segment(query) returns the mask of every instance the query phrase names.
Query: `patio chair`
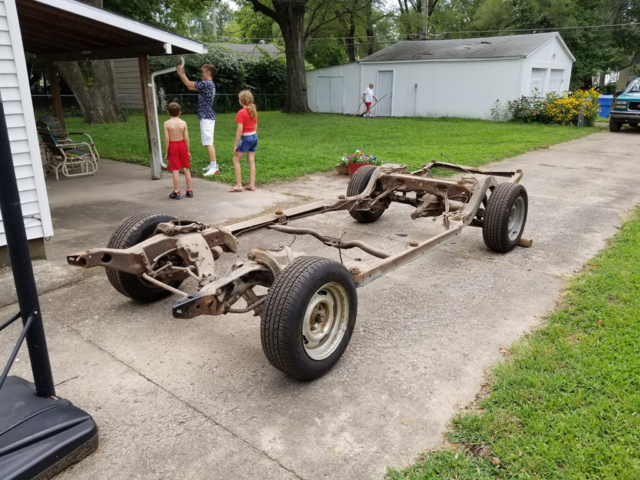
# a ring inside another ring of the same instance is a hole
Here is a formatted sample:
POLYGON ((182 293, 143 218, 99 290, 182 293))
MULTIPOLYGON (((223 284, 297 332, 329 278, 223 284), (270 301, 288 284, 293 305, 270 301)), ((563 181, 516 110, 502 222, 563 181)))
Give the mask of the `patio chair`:
POLYGON ((50 125, 42 119, 37 122, 37 128, 47 155, 45 163, 45 170, 55 173, 57 181, 59 178, 59 173, 69 177, 87 175, 94 175, 98 168, 97 159, 97 152, 93 143, 83 142, 75 142, 66 136, 62 137, 63 130, 56 120, 59 130, 55 124, 50 125), (57 139, 53 132, 55 129, 60 136, 60 140, 57 139))
POLYGON ((46 116, 40 118, 39 121, 44 123, 48 127, 50 132, 59 144, 69 144, 88 145, 93 152, 96 159, 100 158, 99 154, 91 136, 89 134, 82 132, 67 132, 55 116, 46 116), (76 142, 69 136, 75 136, 80 135, 86 136, 89 140, 89 142, 76 142))

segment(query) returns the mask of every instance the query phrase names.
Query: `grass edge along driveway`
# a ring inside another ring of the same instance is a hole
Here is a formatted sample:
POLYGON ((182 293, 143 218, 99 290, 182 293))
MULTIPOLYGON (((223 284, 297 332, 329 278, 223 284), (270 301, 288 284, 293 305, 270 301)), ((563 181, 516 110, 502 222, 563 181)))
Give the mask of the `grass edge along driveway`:
MULTIPOLYGON (((341 156, 360 150, 368 154, 374 154, 387 163, 401 163, 418 166, 444 153, 455 163, 472 166, 478 166, 585 136, 602 128, 598 127, 579 128, 570 126, 523 124, 454 118, 393 117, 373 119, 333 114, 285 114, 278 112, 259 112, 259 144, 256 159, 258 184, 294 179, 302 175, 331 170, 341 156)), ((148 165, 148 149, 143 115, 132 115, 126 123, 88 125, 80 118, 68 118, 66 122, 68 131, 82 131, 90 134, 103 158, 144 165, 148 165)), ((214 180, 230 183, 234 180, 232 160, 236 127, 234 114, 219 114, 216 119, 215 142, 221 174, 215 176, 214 180)), ((183 115, 190 132, 193 175, 201 176, 203 167, 208 163, 206 151, 201 145, 199 124, 196 115, 183 115)), ((160 116, 161 124, 169 117, 165 114, 160 116)))
POLYGON ((562 307, 548 317, 544 327, 513 345, 508 351, 507 359, 493 368, 489 395, 478 403, 479 410, 457 415, 452 421, 451 430, 446 436, 451 445, 451 449, 427 453, 412 466, 400 471, 391 469, 387 475, 388 480, 464 479, 640 479, 640 290, 640 208, 637 208, 616 235, 608 241, 609 246, 590 261, 585 270, 570 280, 562 307))

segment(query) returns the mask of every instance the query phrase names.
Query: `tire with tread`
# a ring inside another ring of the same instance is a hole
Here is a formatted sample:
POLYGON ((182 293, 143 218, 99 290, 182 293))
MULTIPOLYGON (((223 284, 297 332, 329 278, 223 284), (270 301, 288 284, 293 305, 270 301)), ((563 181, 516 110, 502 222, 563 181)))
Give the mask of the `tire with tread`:
MULTIPOLYGON (((370 165, 365 165, 358 169, 350 180, 347 189, 347 197, 355 196, 363 192, 367 186, 370 179, 377 167, 370 165)), ((380 210, 375 212, 369 211, 351 211, 350 214, 354 219, 361 223, 372 223, 376 221, 381 217, 385 210, 385 208, 381 208, 380 210)))
MULTIPOLYGON (((145 212, 141 212, 125 218, 111 236, 106 248, 126 249, 143 241, 151 236, 159 223, 178 220, 174 217, 169 215, 145 212)), ((142 303, 149 303, 157 301, 168 296, 172 293, 160 287, 152 286, 145 282, 137 275, 119 271, 111 268, 106 268, 106 274, 112 286, 120 293, 132 299, 142 303)), ((172 287, 176 288, 182 283, 179 279, 168 283, 172 287)))
POLYGON ((357 313, 357 297, 356 288, 349 272, 342 264, 325 258, 306 256, 297 259, 280 273, 269 290, 261 318, 261 344, 266 357, 274 367, 299 380, 312 380, 320 377, 329 371, 342 356, 350 340, 355 324, 357 313), (303 344, 303 320, 309 303, 316 292, 328 283, 336 283, 345 289, 348 300, 348 319, 344 334, 335 350, 326 358, 317 361, 308 355, 303 344))
POLYGON ((610 119, 609 124, 609 130, 612 132, 617 132, 621 131, 622 127, 622 123, 621 122, 617 122, 612 119, 610 119))
POLYGON ((528 209, 528 196, 526 190, 523 185, 507 182, 497 185, 488 199, 484 215, 482 232, 485 244, 492 250, 499 253, 506 253, 512 250, 518 243, 523 233, 526 224, 528 209), (518 236, 514 239, 510 239, 509 234, 509 218, 512 208, 519 197, 522 197, 524 201, 524 216, 518 236))

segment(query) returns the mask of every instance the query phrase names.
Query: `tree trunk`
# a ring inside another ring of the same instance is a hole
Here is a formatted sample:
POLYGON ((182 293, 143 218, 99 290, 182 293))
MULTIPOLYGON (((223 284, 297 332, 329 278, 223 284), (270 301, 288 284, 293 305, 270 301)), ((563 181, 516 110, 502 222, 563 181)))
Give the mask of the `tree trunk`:
POLYGON ((347 33, 345 41, 346 47, 346 51, 349 63, 353 63, 356 61, 355 48, 355 38, 354 40, 356 26, 355 11, 355 7, 350 13, 348 21, 349 21, 349 27, 346 31, 347 33))
MULTIPOLYGON (((114 123, 119 121, 120 107, 115 81, 115 76, 112 60, 93 60, 85 62, 61 62, 56 64, 58 71, 74 94, 79 105, 86 123, 114 123)), ((79 0, 82 2, 99 8, 103 8, 103 0, 79 0)))
MULTIPOLYGON (((304 19, 305 9, 304 5, 290 3, 283 8, 276 10, 279 14, 276 20, 281 30, 285 45, 287 73, 287 91, 284 112, 289 113, 305 113, 310 111, 308 106, 306 82, 306 73, 304 55, 305 51, 304 34, 304 19)), ((280 2, 274 1, 274 8, 280 2)))
POLYGON ((112 60, 93 60, 85 63, 75 62, 60 62, 56 64, 57 69, 74 94, 77 100, 86 123, 115 123, 119 121, 120 112, 112 60))
POLYGON ((366 29, 367 43, 368 43, 366 51, 368 55, 372 55, 375 51, 374 25, 373 24, 373 1, 370 0, 365 12, 366 16, 366 29))
POLYGON ((287 71, 287 89, 284 113, 303 113, 310 112, 307 99, 305 62, 304 58, 305 48, 305 40, 304 19, 308 0, 271 0, 273 8, 259 0, 250 0, 254 10, 271 18, 279 25, 284 40, 287 71))

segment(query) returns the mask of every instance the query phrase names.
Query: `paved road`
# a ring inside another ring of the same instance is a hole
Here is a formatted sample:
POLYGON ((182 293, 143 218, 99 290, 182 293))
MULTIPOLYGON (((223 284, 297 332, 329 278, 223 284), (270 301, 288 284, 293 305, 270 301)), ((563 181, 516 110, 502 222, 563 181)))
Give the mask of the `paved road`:
MULTIPOLYGON (((450 416, 473 399, 481 387, 486 368, 500 359, 500 350, 530 330, 556 304, 565 279, 604 246, 630 208, 640 201, 639 137, 637 132, 604 133, 534 152, 501 163, 502 168, 523 168, 531 206, 525 235, 534 239, 534 247, 499 256, 486 249, 479 230, 469 229, 456 244, 450 244, 360 290, 357 327, 345 356, 328 375, 310 384, 293 381, 271 367, 261 351, 258 320, 250 315, 177 320, 170 316, 171 299, 149 306, 135 305, 112 290, 103 275, 90 276, 85 282, 46 294, 42 299, 58 392, 93 414, 101 429, 100 450, 58 478, 154 478, 357 479, 382 478, 388 464, 397 467, 410 463, 423 449, 438 448, 450 416)), ((386 249, 404 249, 408 239, 421 240, 439 228, 429 220, 410 221, 408 207, 393 205, 375 225, 359 225, 339 213, 301 221, 332 234, 346 228, 348 238, 357 236, 386 249)), ((272 192, 317 196, 343 190, 342 184, 325 185, 326 176, 317 176, 301 183, 271 187, 272 192)), ((243 251, 257 245, 268 246, 291 240, 279 233, 249 235, 240 243, 243 251)), ((295 249, 338 259, 336 253, 312 239, 297 238, 295 249)), ((23 350, 15 371, 26 372, 28 357, 23 350)), ((2 353, 10 348, 3 334, 2 353)), ((10 310, 2 309, 0 319, 10 310)))

